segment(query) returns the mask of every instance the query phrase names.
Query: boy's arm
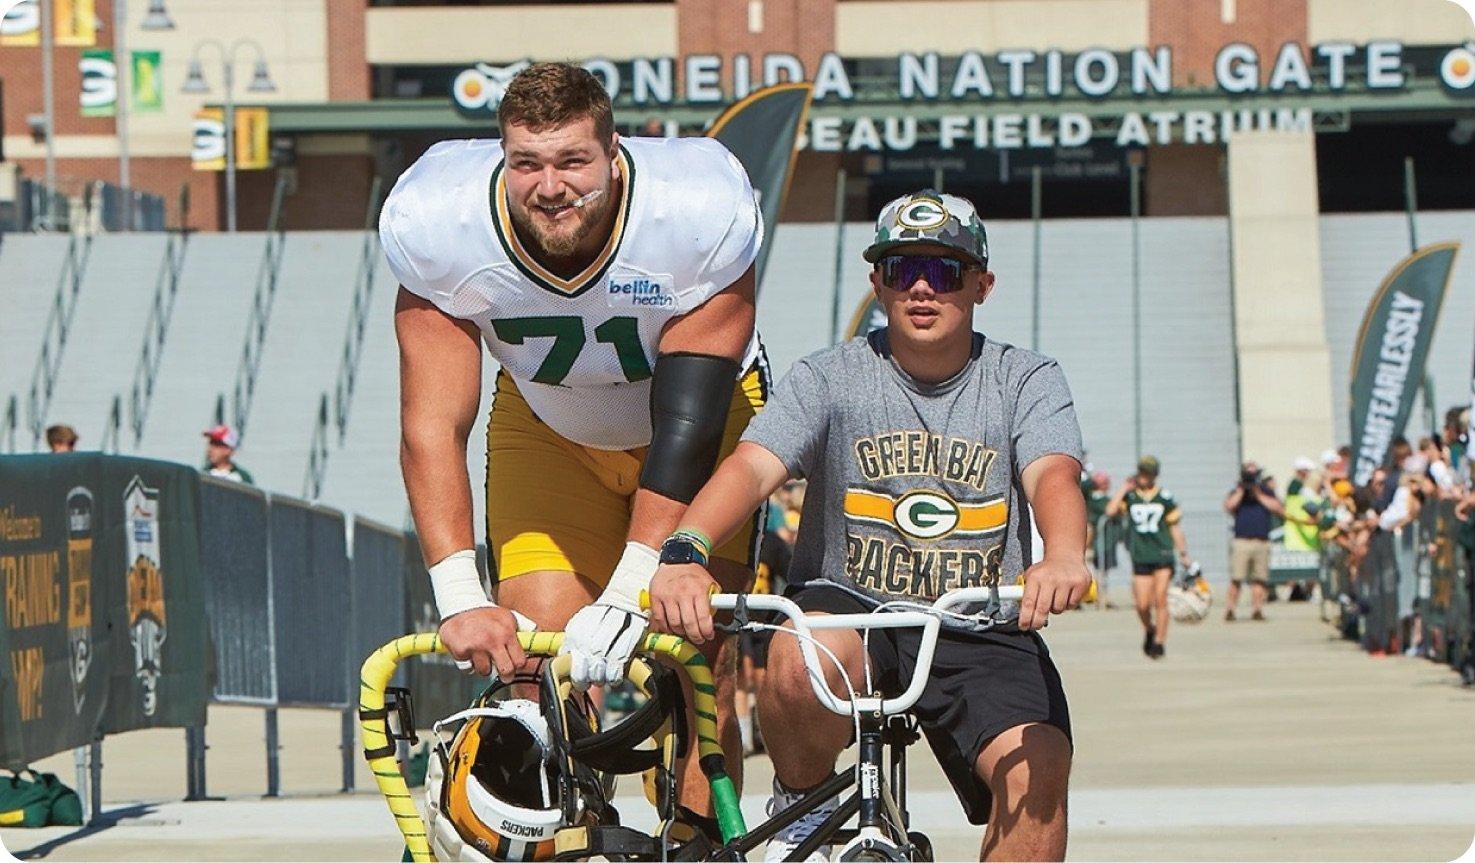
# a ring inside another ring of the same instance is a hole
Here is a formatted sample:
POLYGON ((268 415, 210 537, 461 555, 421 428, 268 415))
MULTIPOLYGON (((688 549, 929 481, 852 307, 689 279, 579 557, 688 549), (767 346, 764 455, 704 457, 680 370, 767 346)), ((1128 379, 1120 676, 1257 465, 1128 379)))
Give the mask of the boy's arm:
MULTIPOLYGON (((788 470, 777 456, 758 444, 743 441, 721 464, 687 509, 677 530, 696 534, 710 543, 707 553, 735 534, 762 502, 789 478, 788 470)), ((705 567, 696 564, 660 565, 649 587, 651 623, 656 630, 682 636, 698 645, 716 637, 708 598, 717 583, 705 567)))
POLYGON ((1023 470, 1021 479, 1044 545, 1044 559, 1032 565, 1026 573, 1025 592, 1020 606, 1019 626, 1026 631, 1044 627, 1050 613, 1062 612, 1078 605, 1090 586, 1091 577, 1084 563, 1085 529, 1085 506, 1078 484, 1080 465, 1076 458, 1061 454, 1049 454, 1036 459, 1023 470))

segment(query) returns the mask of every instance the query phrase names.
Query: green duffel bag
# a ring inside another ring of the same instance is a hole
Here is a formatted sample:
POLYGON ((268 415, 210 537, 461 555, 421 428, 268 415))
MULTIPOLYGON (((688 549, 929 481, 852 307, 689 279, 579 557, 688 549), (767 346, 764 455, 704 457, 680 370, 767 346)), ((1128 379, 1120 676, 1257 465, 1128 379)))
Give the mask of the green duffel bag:
POLYGON ((49 793, 50 807, 48 818, 48 826, 79 826, 83 824, 83 807, 78 793, 72 788, 61 781, 55 774, 46 773, 38 775, 38 781, 46 787, 49 793))
POLYGON ((42 783, 23 779, 16 773, 0 779, 0 827, 16 827, 37 828, 46 826, 50 816, 52 799, 49 789, 42 783))

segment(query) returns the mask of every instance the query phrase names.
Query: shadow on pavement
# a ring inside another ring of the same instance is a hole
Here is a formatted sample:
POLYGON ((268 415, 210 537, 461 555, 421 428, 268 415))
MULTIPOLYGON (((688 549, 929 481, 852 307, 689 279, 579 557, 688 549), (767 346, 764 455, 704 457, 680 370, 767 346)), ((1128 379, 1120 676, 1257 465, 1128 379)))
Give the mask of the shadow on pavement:
POLYGON ((24 860, 44 858, 57 848, 78 840, 92 836, 117 825, 122 820, 142 817, 155 811, 156 807, 152 804, 136 804, 105 812, 92 822, 72 832, 25 850, 11 852, 18 859, 24 860))

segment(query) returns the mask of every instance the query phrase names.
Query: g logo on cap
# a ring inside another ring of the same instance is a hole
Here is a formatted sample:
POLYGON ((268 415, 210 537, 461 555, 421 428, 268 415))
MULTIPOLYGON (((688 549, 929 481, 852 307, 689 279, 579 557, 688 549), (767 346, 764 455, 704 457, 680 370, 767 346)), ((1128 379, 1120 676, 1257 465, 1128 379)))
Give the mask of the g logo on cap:
POLYGON ((949 215, 941 202, 930 198, 918 198, 907 203, 898 212, 897 219, 900 225, 911 229, 924 230, 939 227, 947 221, 949 215))

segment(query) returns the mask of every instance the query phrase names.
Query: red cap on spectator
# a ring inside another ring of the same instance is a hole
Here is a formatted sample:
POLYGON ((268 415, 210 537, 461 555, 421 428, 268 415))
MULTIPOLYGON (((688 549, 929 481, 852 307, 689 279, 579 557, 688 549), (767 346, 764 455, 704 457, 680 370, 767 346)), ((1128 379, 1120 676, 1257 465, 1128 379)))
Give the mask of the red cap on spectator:
POLYGON ((219 444, 234 450, 239 444, 239 433, 230 426, 222 424, 214 427, 203 432, 203 436, 209 439, 211 443, 219 444))

